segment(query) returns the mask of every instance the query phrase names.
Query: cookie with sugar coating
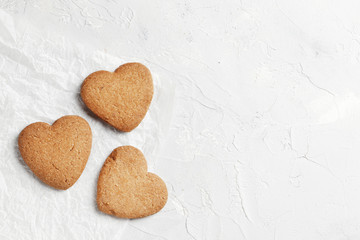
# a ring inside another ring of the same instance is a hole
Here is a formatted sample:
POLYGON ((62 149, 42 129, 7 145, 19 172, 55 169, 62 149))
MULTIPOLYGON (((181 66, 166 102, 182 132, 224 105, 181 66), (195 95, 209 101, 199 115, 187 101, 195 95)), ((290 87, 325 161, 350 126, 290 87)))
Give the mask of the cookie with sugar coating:
POLYGON ((84 80, 81 89, 81 97, 86 106, 96 115, 103 120, 120 131, 129 132, 138 126, 145 116, 151 102, 153 95, 153 82, 151 74, 148 68, 139 63, 129 63, 122 65, 113 72, 103 71, 98 71, 91 74, 84 80))
POLYGON ((130 146, 123 146, 115 149, 106 160, 100 172, 97 187, 97 201, 98 209, 103 212, 117 217, 131 219, 145 217, 159 212, 165 205, 167 201, 168 194, 166 186, 162 179, 155 174, 147 172, 147 164, 144 156, 141 151, 134 147, 130 146))
POLYGON ((86 165, 91 150, 92 140, 92 135, 90 127, 86 120, 78 116, 64 116, 57 120, 52 125, 42 122, 38 122, 31 124, 22 130, 18 139, 18 144, 21 155, 24 161, 39 179, 48 185, 54 188, 64 190, 72 186, 78 179, 81 175, 86 165))

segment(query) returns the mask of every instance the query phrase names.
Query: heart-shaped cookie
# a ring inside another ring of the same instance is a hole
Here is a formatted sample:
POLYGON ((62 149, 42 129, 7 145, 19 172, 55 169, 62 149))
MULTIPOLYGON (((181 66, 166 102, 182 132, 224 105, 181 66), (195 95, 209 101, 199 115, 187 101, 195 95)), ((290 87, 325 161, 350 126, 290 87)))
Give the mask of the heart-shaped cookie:
POLYGON ((145 116, 151 102, 153 94, 153 83, 150 71, 143 65, 139 63, 129 63, 122 65, 113 72, 103 71, 98 71, 91 74, 84 80, 81 90, 81 97, 88 108, 100 118, 119 130, 126 132, 130 131, 137 127, 145 116))
POLYGON ((19 149, 23 159, 36 176, 45 183, 55 188, 64 190, 69 188, 78 180, 84 169, 90 153, 92 141, 92 135, 90 127, 86 120, 78 116, 64 116, 56 121, 51 125, 41 122, 34 123, 23 129, 19 136, 18 143, 19 149))
POLYGON ((162 179, 155 174, 147 172, 147 164, 144 156, 141 151, 134 147, 130 146, 123 146, 115 149, 106 160, 101 170, 98 181, 97 190, 97 203, 99 210, 105 213, 119 217, 131 219, 145 217, 156 213, 162 209, 166 203, 168 194, 166 186, 162 179))

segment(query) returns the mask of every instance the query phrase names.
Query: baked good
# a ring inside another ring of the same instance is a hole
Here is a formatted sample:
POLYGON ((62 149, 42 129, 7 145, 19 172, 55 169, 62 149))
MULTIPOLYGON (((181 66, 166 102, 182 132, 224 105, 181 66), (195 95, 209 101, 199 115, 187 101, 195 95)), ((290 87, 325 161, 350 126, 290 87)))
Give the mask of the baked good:
POLYGON ((162 179, 155 174, 147 172, 147 164, 144 156, 141 151, 134 147, 130 146, 123 146, 115 149, 106 160, 100 172, 97 188, 97 201, 98 209, 103 212, 117 217, 131 219, 145 217, 156 213, 162 209, 166 203, 168 194, 166 186, 162 179))
POLYGON ((121 131, 128 132, 137 127, 145 116, 151 102, 153 94, 153 82, 151 74, 148 68, 139 63, 128 63, 123 65, 122 65, 113 72, 103 71, 98 71, 91 74, 84 80, 81 89, 81 96, 83 101, 90 110, 100 118, 112 126, 121 131))
POLYGON ((55 188, 64 190, 69 188, 78 180, 84 169, 88 159, 91 150, 92 140, 92 135, 90 127, 86 120, 78 116, 64 116, 57 120, 52 125, 42 122, 37 122, 30 125, 23 129, 18 138, 18 144, 21 155, 24 161, 39 179, 48 185, 55 188))

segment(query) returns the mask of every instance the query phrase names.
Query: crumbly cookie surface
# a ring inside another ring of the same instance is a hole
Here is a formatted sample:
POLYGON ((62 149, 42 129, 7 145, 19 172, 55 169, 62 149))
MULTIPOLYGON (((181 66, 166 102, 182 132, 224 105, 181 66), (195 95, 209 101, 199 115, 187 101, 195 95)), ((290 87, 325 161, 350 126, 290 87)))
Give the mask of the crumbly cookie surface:
POLYGON ((99 210, 105 213, 119 217, 131 219, 145 217, 156 213, 162 209, 166 203, 168 195, 166 186, 162 179, 155 174, 147 172, 147 164, 144 156, 141 151, 134 147, 130 146, 124 146, 115 149, 106 160, 101 170, 98 181, 97 190, 97 203, 99 210))
POLYGON ((52 125, 42 122, 38 122, 31 124, 22 130, 19 136, 18 143, 20 152, 24 161, 38 178, 46 184, 55 188, 65 190, 72 186, 78 179, 81 175, 86 165, 91 149, 92 139, 92 135, 90 127, 86 120, 78 116, 65 116, 55 121, 52 125))
POLYGON ((129 63, 122 65, 113 72, 103 71, 98 71, 91 74, 84 80, 81 90, 81 96, 83 101, 86 105, 93 113, 106 122, 121 131, 128 132, 132 130, 138 126, 145 116, 151 102, 153 95, 153 82, 151 74, 148 68, 139 63, 129 63))

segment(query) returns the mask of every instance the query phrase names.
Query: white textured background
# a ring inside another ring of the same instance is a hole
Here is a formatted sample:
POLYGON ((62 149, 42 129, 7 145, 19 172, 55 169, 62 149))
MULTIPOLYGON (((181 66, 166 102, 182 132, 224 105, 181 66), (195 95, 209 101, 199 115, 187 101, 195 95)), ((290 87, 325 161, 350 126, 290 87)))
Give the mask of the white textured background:
POLYGON ((110 1, 82 0, 30 1, 0 0, 0 183, 0 239, 191 239, 195 240, 216 239, 281 240, 360 240, 360 0, 242 0, 110 1), (87 119, 92 127, 94 137, 92 152, 85 170, 78 182, 67 191, 56 191, 40 183, 25 166, 18 154, 16 142, 17 135, 27 125, 36 121, 51 122, 65 114, 77 114, 87 119), (131 144, 143 149, 148 160, 150 170, 164 178, 169 190, 169 201, 161 212, 151 217, 132 221, 117 219, 100 213, 95 206, 95 189, 98 172, 107 156, 116 146, 131 144), (141 61, 150 68, 155 78, 156 89, 155 96, 146 119, 134 132, 124 134, 113 130, 88 113, 77 98, 81 81, 90 73, 100 69, 113 70, 121 64, 130 61, 141 61))

